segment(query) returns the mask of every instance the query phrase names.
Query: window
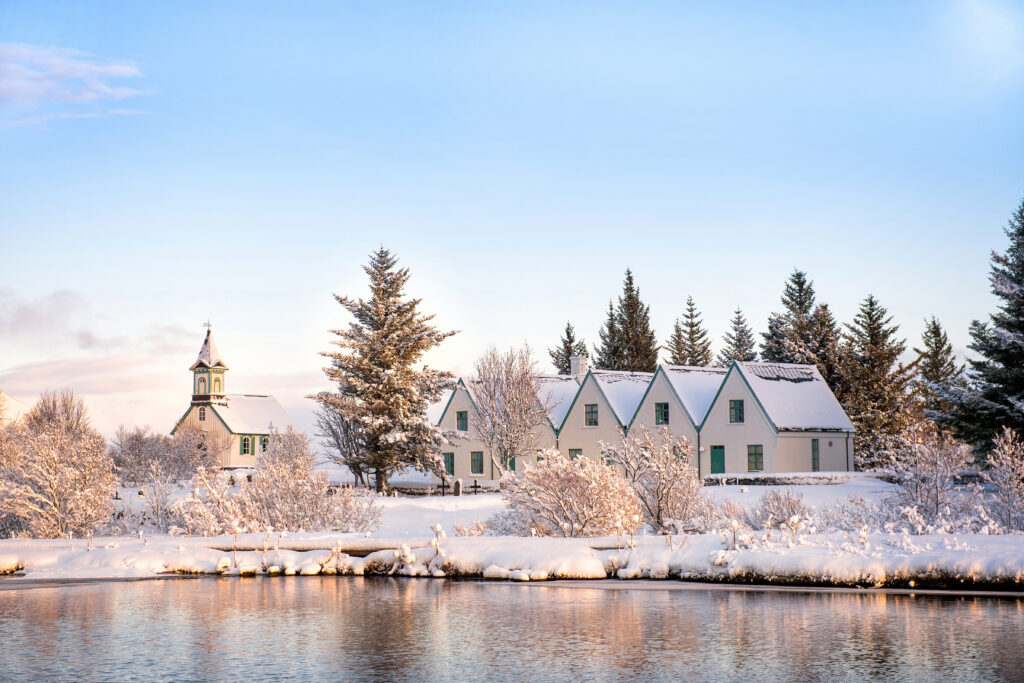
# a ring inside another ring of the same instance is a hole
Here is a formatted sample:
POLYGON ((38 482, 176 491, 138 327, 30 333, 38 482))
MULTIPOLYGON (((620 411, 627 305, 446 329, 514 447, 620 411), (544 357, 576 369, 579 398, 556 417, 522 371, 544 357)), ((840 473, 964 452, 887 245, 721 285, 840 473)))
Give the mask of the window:
POLYGON ((655 403, 655 425, 669 425, 669 404, 666 402, 655 403))
POLYGON ((200 377, 198 381, 198 394, 205 394, 207 393, 206 389, 207 385, 205 377, 200 377))
POLYGON ((215 378, 213 382, 214 392, 215 393, 220 393, 221 391, 221 379, 219 378, 215 378))
POLYGON ((198 420, 201 421, 205 421, 206 415, 206 411, 205 407, 201 406, 198 409, 198 420))
POLYGON ((252 446, 251 442, 250 437, 246 436, 241 438, 240 451, 242 455, 250 455, 252 452, 252 446))
POLYGON ((508 460, 507 464, 510 471, 514 472, 516 469, 516 458, 517 457, 513 456, 508 459, 508 460))
POLYGON ((471 453, 471 474, 482 475, 484 471, 483 464, 483 451, 475 451, 471 453))
POLYGON ((269 447, 269 436, 263 436, 260 440, 261 451, 266 452, 269 447))
POLYGON ((748 471, 754 472, 757 471, 763 471, 763 445, 747 445, 748 471))
POLYGON ((729 423, 744 423, 744 400, 729 400, 729 423))
POLYGON ((570 449, 568 451, 570 459, 576 459, 582 457, 582 453, 583 453, 582 449, 570 449))
POLYGON ((585 426, 598 426, 598 404, 585 404, 585 426))
POLYGON ((450 452, 445 452, 447 453, 442 453, 444 464, 445 470, 448 475, 454 475, 454 453, 450 452))
POLYGON ((457 431, 468 431, 468 411, 458 411, 456 415, 457 427, 457 431))
POLYGON ((811 461, 812 471, 816 472, 820 471, 820 453, 819 440, 815 438, 816 439, 811 439, 811 461))

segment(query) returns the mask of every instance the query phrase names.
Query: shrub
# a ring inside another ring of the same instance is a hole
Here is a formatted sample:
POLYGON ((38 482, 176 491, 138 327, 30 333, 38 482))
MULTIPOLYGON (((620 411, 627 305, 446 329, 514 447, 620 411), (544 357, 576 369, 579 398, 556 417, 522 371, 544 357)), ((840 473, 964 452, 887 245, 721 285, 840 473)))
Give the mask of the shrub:
POLYGON ((805 504, 803 495, 783 489, 771 489, 762 495, 757 506, 742 513, 742 521, 753 529, 766 528, 770 525, 776 527, 797 516, 800 520, 808 520, 811 516, 811 509, 805 504))
POLYGON ((984 478, 996 488, 995 499, 991 507, 996 520, 1006 528, 1019 530, 1024 529, 1024 446, 1013 429, 1004 426, 1002 433, 994 439, 994 448, 988 458, 988 468, 983 474, 984 478))
POLYGON ((898 484, 901 489, 898 498, 901 505, 914 508, 928 524, 933 524, 942 516, 955 518, 973 508, 977 503, 980 492, 979 487, 958 485, 956 478, 958 474, 973 461, 969 446, 946 438, 939 438, 931 441, 914 445, 912 459, 908 468, 900 473, 898 484))

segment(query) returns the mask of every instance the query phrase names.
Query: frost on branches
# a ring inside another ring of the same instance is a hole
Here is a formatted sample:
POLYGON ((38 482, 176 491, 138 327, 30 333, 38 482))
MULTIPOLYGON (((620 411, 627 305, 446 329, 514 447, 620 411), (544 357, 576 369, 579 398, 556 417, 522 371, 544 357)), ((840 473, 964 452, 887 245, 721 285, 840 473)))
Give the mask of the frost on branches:
POLYGON ((701 497, 702 483, 698 477, 697 470, 690 462, 694 452, 686 438, 675 438, 667 428, 660 428, 655 439, 646 427, 641 426, 637 431, 632 432, 619 443, 601 443, 601 452, 606 461, 621 468, 637 495, 646 521, 658 532, 690 526, 689 521, 699 514, 703 501, 701 497))
POLYGON ((1002 431, 993 441, 994 448, 988 455, 988 468, 984 473, 985 479, 996 487, 995 499, 992 506, 994 515, 997 521, 1008 529, 1024 530, 1024 446, 1013 429, 1005 426, 1002 431))
POLYGON ((540 453, 540 461, 515 473, 507 472, 501 481, 501 496, 509 510, 498 515, 489 526, 493 529, 519 535, 541 535, 579 537, 635 533, 643 521, 640 503, 630 484, 613 468, 586 458, 569 459, 556 450, 545 450, 540 453))
POLYGON ((396 269, 397 258, 383 247, 372 255, 370 262, 364 269, 370 278, 371 297, 367 300, 336 296, 337 300, 354 318, 347 329, 332 330, 339 351, 322 353, 332 364, 323 370, 337 386, 337 392, 323 392, 313 396, 324 410, 330 411, 353 423, 365 460, 365 468, 373 473, 377 491, 386 491, 388 479, 394 472, 412 466, 423 472, 442 473, 443 466, 439 450, 447 443, 440 429, 429 420, 427 408, 455 385, 450 373, 417 366, 425 353, 455 333, 440 331, 428 323, 434 316, 419 314, 420 299, 402 299, 409 276, 408 269, 396 269))
POLYGON ((510 460, 519 454, 536 452, 538 444, 538 428, 544 425, 552 406, 541 402, 535 362, 527 345, 519 349, 510 349, 503 354, 491 346, 475 364, 475 375, 471 384, 473 403, 478 415, 473 422, 475 434, 488 450, 495 468, 503 475, 508 469, 510 460))
POLYGON ((315 468, 315 461, 309 450, 309 439, 304 435, 290 429, 286 432, 272 435, 269 448, 259 456, 250 481, 242 481, 237 490, 231 486, 227 473, 201 469, 197 475, 196 488, 179 508, 183 524, 189 533, 204 535, 217 535, 253 531, 327 531, 360 532, 372 530, 379 526, 381 509, 372 494, 352 488, 332 490, 325 473, 315 468))
POLYGON ((902 505, 916 509, 927 524, 935 524, 940 517, 959 517, 977 505, 980 493, 977 487, 959 485, 956 480, 958 474, 974 460, 969 446, 946 438, 938 438, 931 441, 914 445, 911 465, 901 473, 899 483, 902 490, 898 498, 902 505))
POLYGON ((7 428, 0 471, 0 515, 8 532, 17 530, 38 538, 51 538, 86 533, 109 520, 116 487, 116 480, 103 437, 90 426, 83 401, 71 392, 45 392, 24 419, 7 428))

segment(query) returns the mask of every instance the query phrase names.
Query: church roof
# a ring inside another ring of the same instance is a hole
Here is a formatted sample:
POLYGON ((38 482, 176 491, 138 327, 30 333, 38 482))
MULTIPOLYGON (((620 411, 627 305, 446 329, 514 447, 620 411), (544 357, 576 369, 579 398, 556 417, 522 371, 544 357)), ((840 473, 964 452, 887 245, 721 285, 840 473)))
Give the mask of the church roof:
POLYGON ((226 404, 214 403, 207 406, 216 412, 231 432, 237 434, 269 434, 272 430, 283 431, 292 425, 291 419, 274 397, 268 395, 226 394, 226 404))
POLYGON ((202 346, 196 361, 189 369, 193 371, 200 367, 211 368, 218 367, 227 370, 228 368, 222 359, 220 353, 212 336, 212 330, 208 329, 202 346))
POLYGON ((8 421, 13 422, 29 411, 29 407, 0 390, 0 422, 8 421))

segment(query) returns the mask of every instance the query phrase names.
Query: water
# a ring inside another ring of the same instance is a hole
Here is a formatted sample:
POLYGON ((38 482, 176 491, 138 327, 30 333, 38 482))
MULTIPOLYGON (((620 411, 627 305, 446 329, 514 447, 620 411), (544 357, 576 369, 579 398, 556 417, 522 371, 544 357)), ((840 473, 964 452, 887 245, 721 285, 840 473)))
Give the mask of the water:
POLYGON ((1020 680, 1024 677, 1024 600, 986 597, 943 597, 853 593, 764 592, 664 583, 623 590, 624 583, 523 585, 498 583, 347 577, 294 577, 282 578, 171 580, 97 583, 0 590, 0 678, 7 680, 394 680, 745 680, 829 681, 870 679, 935 681, 1020 680))

